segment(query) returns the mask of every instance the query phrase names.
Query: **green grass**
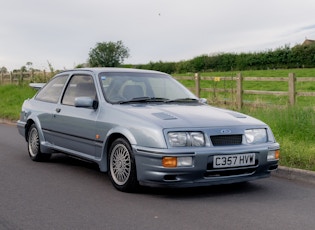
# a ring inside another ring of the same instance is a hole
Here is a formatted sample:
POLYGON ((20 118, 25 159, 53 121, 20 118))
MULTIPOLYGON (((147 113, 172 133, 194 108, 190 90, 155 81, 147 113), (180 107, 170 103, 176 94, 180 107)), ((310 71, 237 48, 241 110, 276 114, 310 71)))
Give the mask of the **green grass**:
POLYGON ((12 85, 0 85, 0 109, 1 107, 0 113, 0 117, 6 119, 14 121, 18 119, 20 114, 21 106, 24 100, 33 96, 36 92, 36 91, 28 86, 22 85, 24 86, 12 85))
POLYGON ((310 108, 295 106, 297 107, 289 107, 284 109, 274 108, 257 108, 249 107, 242 110, 245 113, 255 117, 263 121, 269 125, 273 131, 274 134, 281 147, 281 153, 280 164, 286 166, 291 167, 311 170, 315 171, 315 147, 314 143, 315 137, 315 116, 314 109, 310 108))

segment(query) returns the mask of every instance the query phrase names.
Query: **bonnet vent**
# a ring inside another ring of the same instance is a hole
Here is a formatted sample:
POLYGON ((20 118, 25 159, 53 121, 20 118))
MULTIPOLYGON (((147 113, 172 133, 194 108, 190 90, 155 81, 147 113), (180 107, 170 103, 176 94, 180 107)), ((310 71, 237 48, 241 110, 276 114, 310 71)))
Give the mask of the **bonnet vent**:
POLYGON ((162 113, 153 113, 151 114, 163 120, 172 120, 177 119, 177 118, 173 116, 166 113, 160 112, 162 113))

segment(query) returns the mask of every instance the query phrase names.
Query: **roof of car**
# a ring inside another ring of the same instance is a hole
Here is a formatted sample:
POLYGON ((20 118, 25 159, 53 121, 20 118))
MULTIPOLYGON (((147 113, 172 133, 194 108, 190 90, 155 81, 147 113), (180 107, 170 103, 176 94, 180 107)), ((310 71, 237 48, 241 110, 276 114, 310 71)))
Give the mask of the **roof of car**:
POLYGON ((80 71, 87 71, 92 72, 96 74, 103 72, 125 72, 142 73, 161 73, 165 74, 165 73, 157 71, 151 70, 138 69, 130 68, 124 68, 106 67, 97 67, 93 68, 81 68, 69 70, 62 71, 61 73, 69 72, 80 71))

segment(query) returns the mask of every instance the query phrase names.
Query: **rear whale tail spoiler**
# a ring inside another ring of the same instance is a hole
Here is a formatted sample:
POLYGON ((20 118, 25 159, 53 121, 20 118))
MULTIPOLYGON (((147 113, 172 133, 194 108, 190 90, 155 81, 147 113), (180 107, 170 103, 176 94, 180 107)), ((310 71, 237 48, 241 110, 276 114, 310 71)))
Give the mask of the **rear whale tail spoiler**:
POLYGON ((30 83, 29 86, 37 90, 41 89, 46 83, 30 83))

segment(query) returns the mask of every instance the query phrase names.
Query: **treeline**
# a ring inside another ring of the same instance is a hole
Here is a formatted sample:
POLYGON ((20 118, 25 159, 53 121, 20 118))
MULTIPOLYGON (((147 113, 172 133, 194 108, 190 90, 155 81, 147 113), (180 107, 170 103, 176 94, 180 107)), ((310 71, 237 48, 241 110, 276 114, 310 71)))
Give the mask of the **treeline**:
POLYGON ((231 71, 254 70, 277 69, 300 68, 315 68, 315 43, 306 45, 297 45, 291 48, 287 45, 273 50, 268 50, 263 52, 245 53, 235 54, 237 53, 222 53, 214 55, 202 55, 186 61, 174 62, 151 62, 147 64, 136 65, 132 67, 143 69, 148 69, 162 71, 170 74, 177 73, 200 72, 223 71, 231 71))

